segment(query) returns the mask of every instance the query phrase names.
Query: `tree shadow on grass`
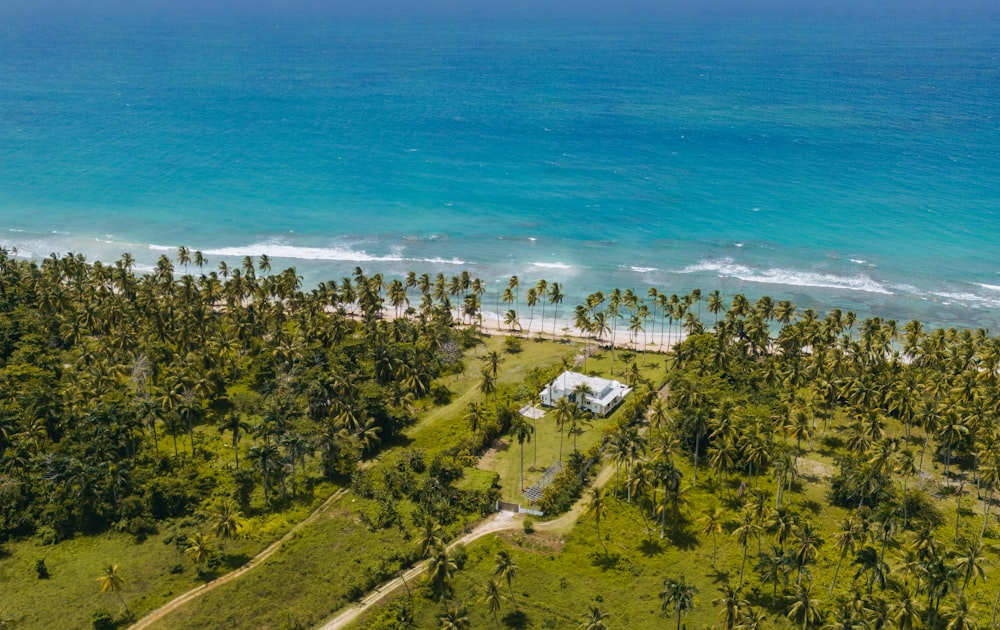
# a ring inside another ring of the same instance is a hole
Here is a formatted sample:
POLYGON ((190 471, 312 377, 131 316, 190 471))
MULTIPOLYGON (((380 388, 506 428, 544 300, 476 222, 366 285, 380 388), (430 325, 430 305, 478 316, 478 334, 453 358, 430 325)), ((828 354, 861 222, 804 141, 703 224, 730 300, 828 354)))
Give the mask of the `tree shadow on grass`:
POLYGON ((672 545, 682 550, 689 551, 699 546, 699 540, 697 534, 688 528, 678 528, 676 532, 669 532, 668 537, 672 545))
POLYGON ((620 554, 614 553, 605 554, 602 550, 591 554, 591 562, 593 566, 598 567, 605 571, 617 569, 621 558, 620 554))
POLYGON ((713 583, 717 584, 724 583, 729 583, 731 580, 731 576, 729 572, 717 569, 713 569, 708 575, 713 583))
POLYGON ((245 553, 241 553, 237 554, 226 554, 223 561, 223 565, 228 570, 234 570, 243 566, 252 559, 252 556, 245 553))
POLYGON ((663 545, 658 540, 647 538, 641 542, 638 548, 641 553, 648 558, 664 553, 665 549, 663 545))
POLYGON ((801 502, 801 505, 804 509, 809 511, 813 514, 818 516, 822 510, 822 505, 818 502, 814 500, 809 499, 801 502))
POLYGON ((510 612, 503 617, 502 616, 502 621, 505 626, 512 628, 527 628, 531 619, 526 615, 524 611, 519 610, 510 612))
POLYGON ((826 455, 832 455, 836 452, 843 449, 845 446, 845 441, 837 436, 829 435, 822 438, 820 442, 821 446, 819 450, 820 453, 826 455))

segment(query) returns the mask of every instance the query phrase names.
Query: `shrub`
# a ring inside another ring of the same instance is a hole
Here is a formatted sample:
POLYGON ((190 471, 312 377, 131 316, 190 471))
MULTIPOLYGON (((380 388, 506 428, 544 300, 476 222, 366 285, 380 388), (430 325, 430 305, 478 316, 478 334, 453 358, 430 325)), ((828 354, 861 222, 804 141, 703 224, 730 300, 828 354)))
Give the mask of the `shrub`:
POLYGON ((522 352, 523 348, 521 338, 514 336, 507 336, 503 343, 503 351, 509 354, 516 354, 522 352))
POLYGON ((450 403, 453 395, 453 392, 446 386, 437 382, 436 384, 432 385, 430 392, 432 401, 437 405, 442 406, 450 403))

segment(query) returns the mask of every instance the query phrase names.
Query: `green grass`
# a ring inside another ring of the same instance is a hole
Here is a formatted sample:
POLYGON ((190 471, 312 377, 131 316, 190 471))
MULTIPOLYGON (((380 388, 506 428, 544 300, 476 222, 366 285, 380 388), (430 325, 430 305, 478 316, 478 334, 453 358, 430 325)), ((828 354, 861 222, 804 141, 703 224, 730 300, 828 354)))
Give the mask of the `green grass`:
POLYGON ((368 590, 375 583, 401 566, 401 559, 411 552, 412 543, 404 541, 396 529, 370 531, 356 520, 351 495, 346 495, 344 503, 296 533, 274 556, 242 577, 208 593, 164 618, 153 628, 256 628, 311 627, 368 590))

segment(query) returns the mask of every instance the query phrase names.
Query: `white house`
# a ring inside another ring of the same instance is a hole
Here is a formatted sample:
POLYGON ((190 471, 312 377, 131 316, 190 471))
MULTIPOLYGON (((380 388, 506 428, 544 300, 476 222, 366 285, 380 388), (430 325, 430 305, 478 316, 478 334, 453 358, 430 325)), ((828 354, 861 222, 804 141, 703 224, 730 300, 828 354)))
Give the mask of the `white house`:
POLYGON ((567 371, 559 376, 542 390, 540 397, 542 404, 551 407, 560 399, 568 396, 572 397, 574 391, 579 386, 585 384, 589 389, 591 393, 585 395, 585 400, 579 406, 592 412, 603 416, 608 414, 633 389, 620 382, 597 377, 588 376, 579 373, 567 371))

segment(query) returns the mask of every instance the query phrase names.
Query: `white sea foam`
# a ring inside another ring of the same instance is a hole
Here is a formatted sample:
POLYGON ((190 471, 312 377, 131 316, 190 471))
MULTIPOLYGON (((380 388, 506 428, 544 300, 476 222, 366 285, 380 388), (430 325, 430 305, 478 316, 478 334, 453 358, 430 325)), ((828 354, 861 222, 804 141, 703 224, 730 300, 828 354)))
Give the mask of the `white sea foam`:
POLYGON ((984 288, 994 291, 1000 291, 1000 286, 982 283, 978 283, 978 285, 984 288))
POLYGON ((389 255, 373 255, 363 251, 335 247, 327 248, 294 246, 276 242, 266 242, 247 245, 218 248, 205 251, 206 255, 225 257, 240 257, 266 255, 271 258, 348 262, 423 262, 435 264, 464 265, 466 261, 456 258, 446 259, 437 257, 433 258, 407 258, 399 251, 389 255))
POLYGON ((538 262, 533 262, 531 266, 543 268, 560 269, 569 270, 567 269, 572 269, 572 266, 564 263, 558 262, 554 263, 538 262))
POLYGON ((850 261, 851 262, 862 265, 867 264, 867 261, 866 261, 862 259, 857 259, 851 258, 850 261))
POLYGON ((775 268, 760 271, 754 270, 749 267, 735 263, 731 258, 703 261, 696 265, 687 266, 681 273, 716 272, 721 276, 730 276, 744 281, 769 284, 837 289, 849 290, 892 295, 892 291, 878 282, 866 276, 847 277, 821 273, 775 268))
POLYGON ((156 251, 173 251, 177 248, 170 246, 166 246, 154 244, 149 244, 148 249, 156 251))
POLYGON ((647 273, 657 271, 657 268, 649 267, 630 266, 631 270, 638 273, 647 273))
POLYGON ((933 292, 934 295, 950 301, 943 303, 947 305, 953 302, 958 302, 966 305, 977 306, 1000 307, 1000 299, 986 297, 968 292, 933 292))

